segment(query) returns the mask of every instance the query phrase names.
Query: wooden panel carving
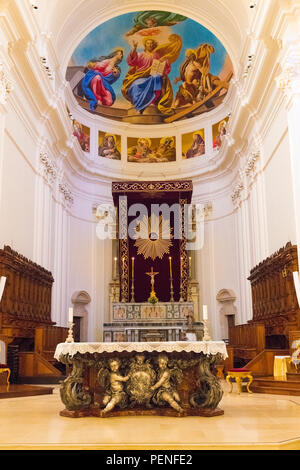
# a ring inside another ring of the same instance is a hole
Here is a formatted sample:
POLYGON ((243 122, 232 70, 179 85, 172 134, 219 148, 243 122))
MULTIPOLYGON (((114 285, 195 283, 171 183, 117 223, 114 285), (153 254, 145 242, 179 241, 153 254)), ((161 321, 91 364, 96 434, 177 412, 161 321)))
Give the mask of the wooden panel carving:
POLYGON ((256 322, 263 323, 266 329, 266 336, 279 335, 283 335, 288 338, 289 331, 299 328, 299 310, 293 278, 293 272, 298 270, 297 246, 293 246, 290 242, 287 245, 279 250, 252 269, 250 273, 249 279, 251 283, 253 310, 253 319, 250 323, 256 322))
POLYGON ((0 252, 0 276, 6 276, 7 280, 1 303, 0 312, 0 334, 10 338, 34 338, 35 327, 40 326, 48 326, 55 324, 51 320, 51 294, 52 284, 54 280, 51 273, 10 248, 9 246, 5 246, 0 252))

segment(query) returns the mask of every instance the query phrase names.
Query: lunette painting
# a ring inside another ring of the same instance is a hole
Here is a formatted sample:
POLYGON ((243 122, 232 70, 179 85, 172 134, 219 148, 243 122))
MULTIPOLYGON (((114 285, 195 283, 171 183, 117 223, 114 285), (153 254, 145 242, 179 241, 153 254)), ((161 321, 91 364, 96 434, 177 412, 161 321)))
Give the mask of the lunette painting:
POLYGON ((66 76, 75 97, 80 105, 91 112, 110 119, 138 124, 148 124, 169 123, 195 116, 214 109, 222 103, 227 93, 233 73, 233 65, 223 45, 215 35, 199 23, 180 14, 164 11, 152 10, 128 13, 113 18, 96 27, 82 40, 73 53, 67 69, 66 76))

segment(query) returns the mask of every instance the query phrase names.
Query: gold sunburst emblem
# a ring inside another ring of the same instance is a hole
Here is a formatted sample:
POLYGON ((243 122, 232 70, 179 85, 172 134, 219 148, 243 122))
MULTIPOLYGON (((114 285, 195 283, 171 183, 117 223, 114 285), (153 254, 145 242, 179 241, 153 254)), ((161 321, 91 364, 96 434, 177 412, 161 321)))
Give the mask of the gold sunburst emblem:
POLYGON ((172 243, 171 239, 173 238, 172 231, 169 221, 165 220, 160 216, 153 215, 150 217, 144 216, 139 225, 139 231, 136 232, 136 237, 137 239, 134 244, 137 249, 138 254, 143 255, 145 259, 150 258, 153 260, 157 258, 162 259, 165 254, 169 254, 172 243))

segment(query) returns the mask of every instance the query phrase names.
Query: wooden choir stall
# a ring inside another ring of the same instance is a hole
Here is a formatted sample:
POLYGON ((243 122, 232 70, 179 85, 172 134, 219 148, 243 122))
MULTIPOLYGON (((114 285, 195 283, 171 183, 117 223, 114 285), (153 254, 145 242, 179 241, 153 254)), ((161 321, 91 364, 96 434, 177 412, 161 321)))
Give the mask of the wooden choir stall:
POLYGON ((0 276, 6 277, 6 282, 0 306, 0 340, 5 347, 5 362, 11 372, 10 383, 43 383, 44 378, 58 378, 63 376, 62 371, 56 367, 58 363, 53 356, 57 344, 65 340, 67 333, 67 328, 56 327, 51 318, 51 293, 54 280, 51 273, 45 269, 9 247, 5 246, 0 252, 0 276))
MULTIPOLYGON (((300 339, 300 312, 294 282, 293 272, 298 274, 298 266, 297 247, 289 243, 252 269, 248 278, 251 284, 253 312, 253 318, 246 324, 234 326, 229 331, 229 343, 228 350, 233 352, 235 366, 251 370, 254 376, 254 380, 251 387, 252 391, 264 393, 272 393, 300 395, 300 386, 299 375, 282 376, 281 380, 274 376, 274 358, 288 359, 293 354, 293 344, 300 339)), ((289 364, 292 372, 294 364, 289 364)))

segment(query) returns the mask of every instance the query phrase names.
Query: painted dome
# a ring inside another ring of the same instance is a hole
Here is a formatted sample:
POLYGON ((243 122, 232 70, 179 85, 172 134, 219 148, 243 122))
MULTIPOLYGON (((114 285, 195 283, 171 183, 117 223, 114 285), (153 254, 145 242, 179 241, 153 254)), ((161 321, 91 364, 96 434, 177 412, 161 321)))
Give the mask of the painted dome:
POLYGON ((230 81, 233 75, 232 63, 223 45, 214 34, 200 24, 191 19, 176 13, 155 10, 127 13, 108 20, 94 29, 82 40, 73 53, 67 69, 66 76, 76 100, 80 106, 91 113, 111 120, 144 125, 173 123, 206 113, 218 107, 223 101, 227 93, 230 81))

